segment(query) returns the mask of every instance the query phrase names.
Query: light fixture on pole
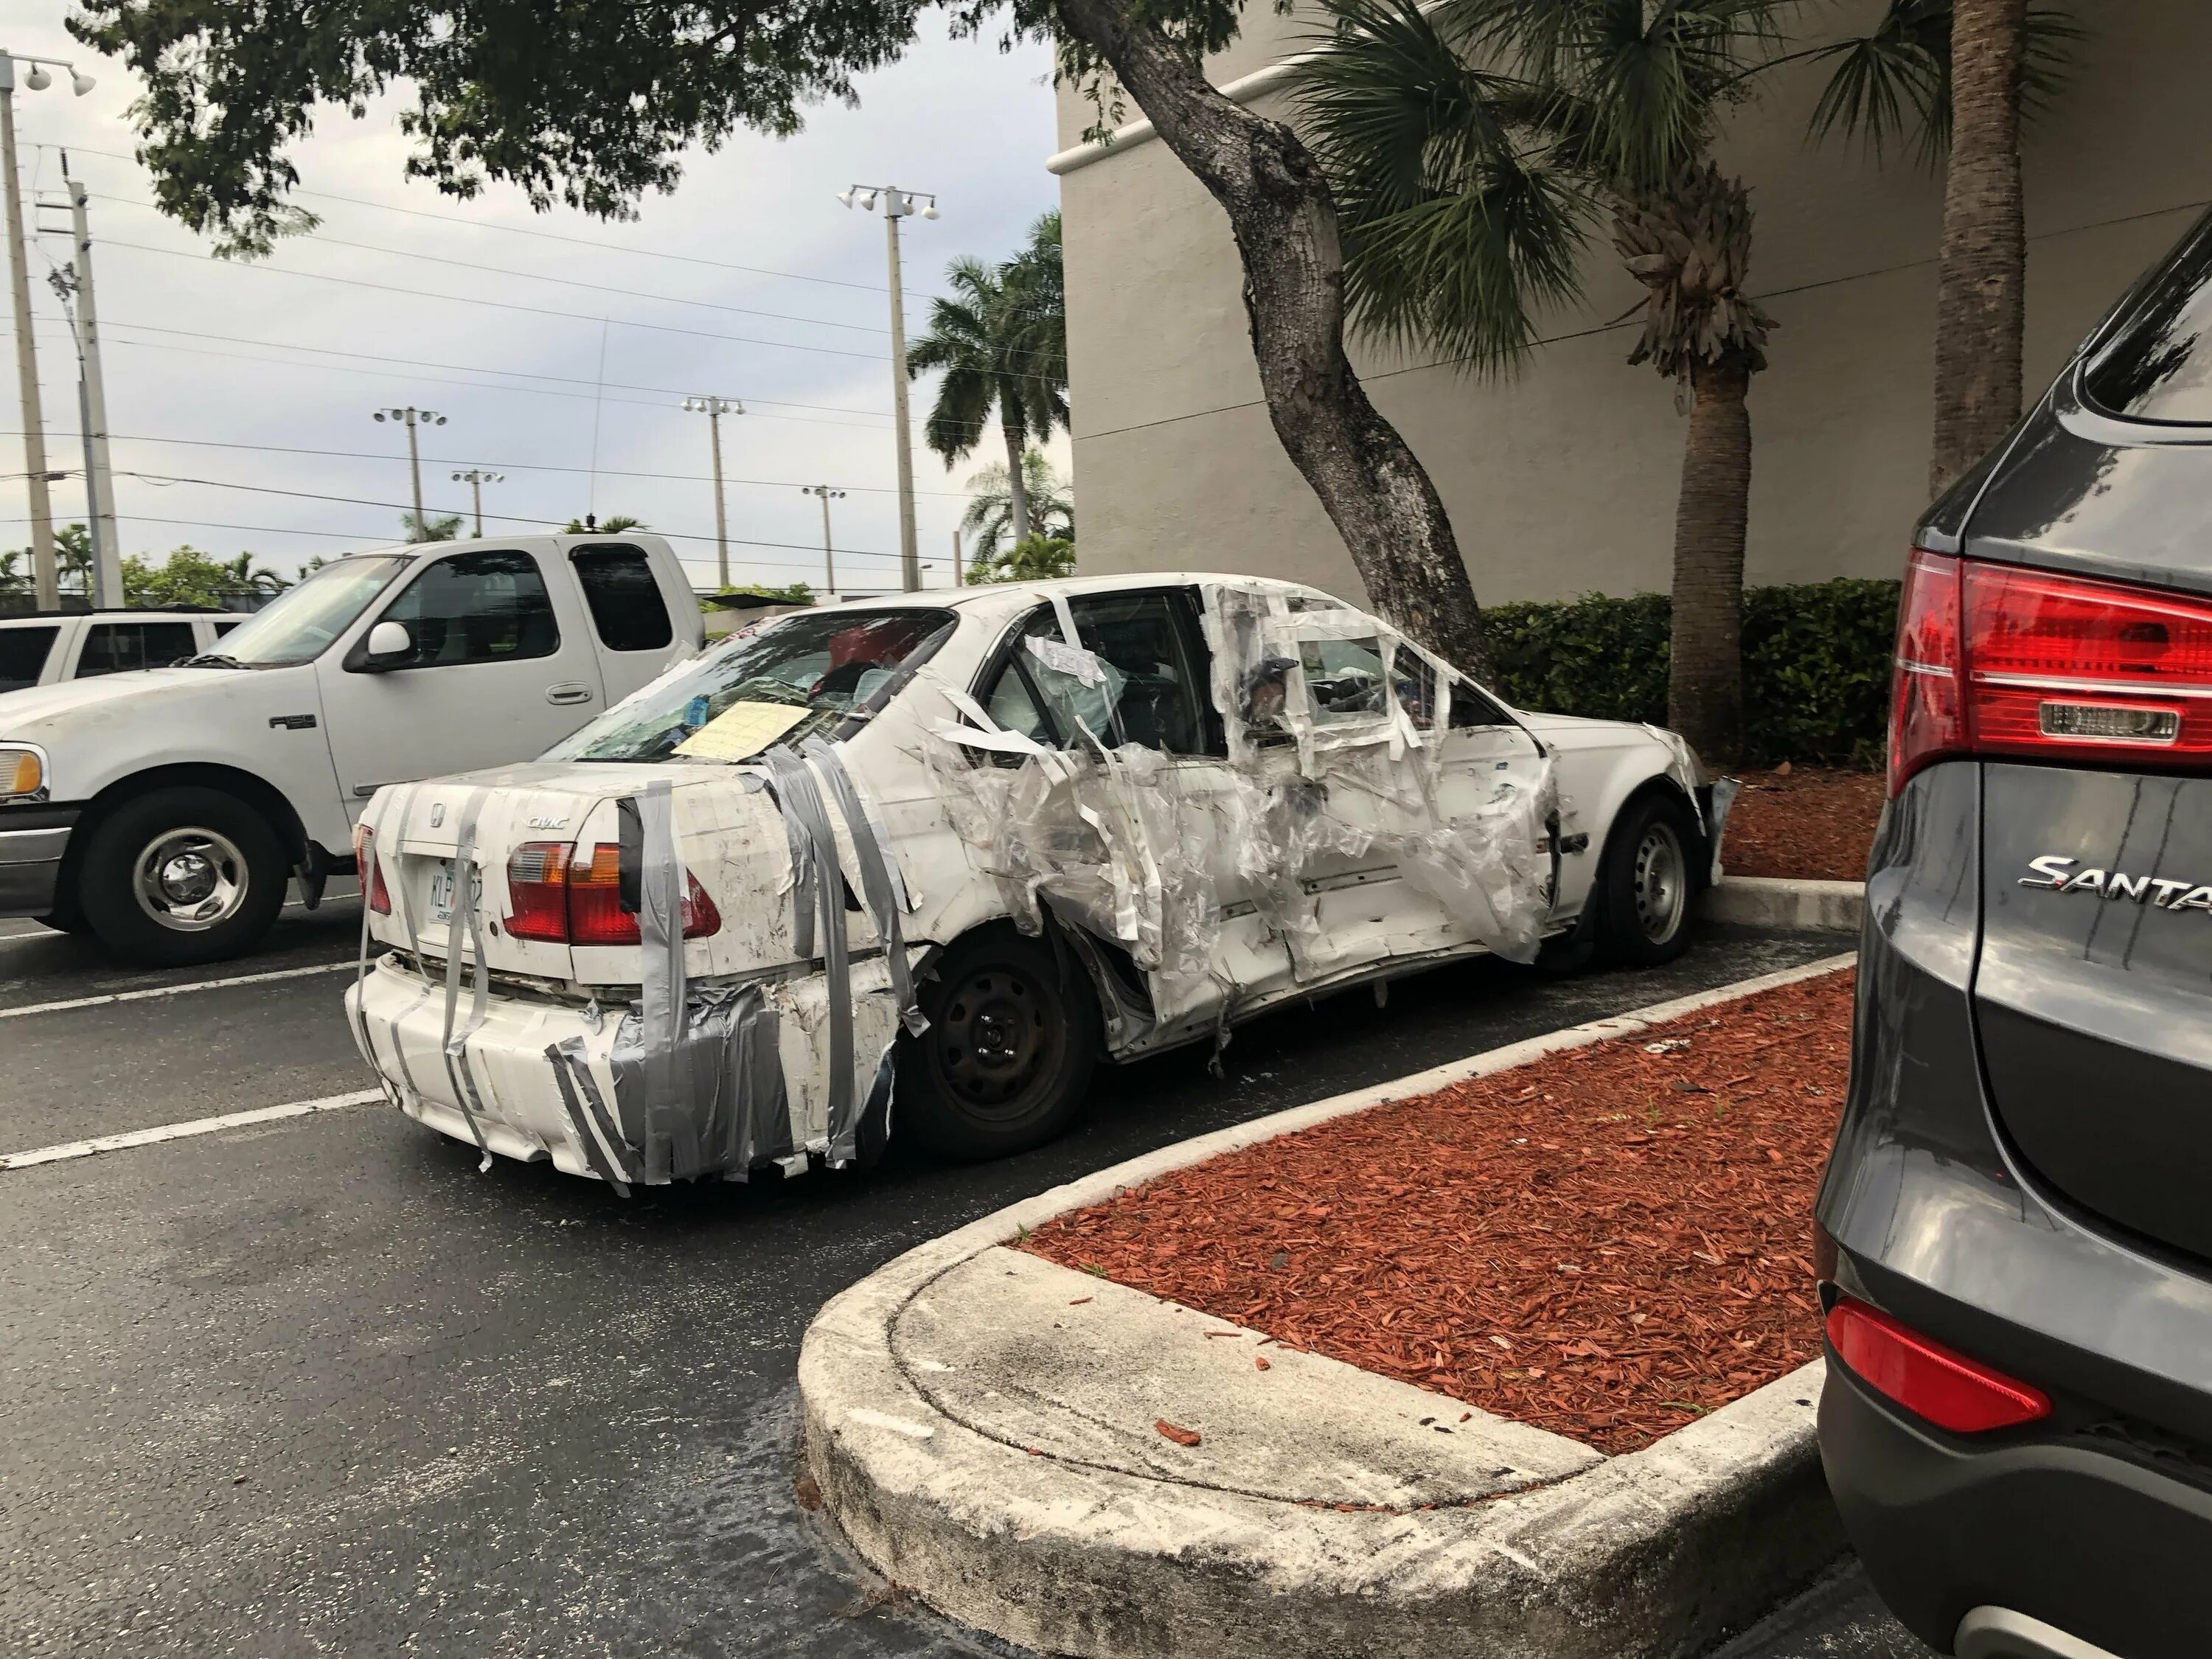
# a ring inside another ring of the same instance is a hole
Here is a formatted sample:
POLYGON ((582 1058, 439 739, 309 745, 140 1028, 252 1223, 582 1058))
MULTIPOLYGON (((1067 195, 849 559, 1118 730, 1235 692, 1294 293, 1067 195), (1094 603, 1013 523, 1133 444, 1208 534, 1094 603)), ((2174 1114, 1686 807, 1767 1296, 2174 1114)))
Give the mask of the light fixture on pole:
POLYGON ((718 565, 718 588, 726 590, 731 586, 719 422, 724 415, 742 415, 745 412, 740 399, 703 395, 684 398, 681 407, 687 412, 705 413, 709 418, 718 565))
POLYGON ((410 540, 428 540, 428 530, 424 514, 416 427, 447 424, 447 417, 434 411, 410 407, 374 410, 372 417, 380 423, 389 420, 406 426, 413 505, 413 528, 410 540))
POLYGON ((830 503, 832 499, 843 499, 848 492, 824 485, 801 487, 802 493, 817 496, 821 503, 825 562, 826 595, 835 595, 836 586, 830 503))
POLYGON ((887 226, 895 418, 902 587, 914 592, 920 585, 908 404, 908 383, 904 331, 899 220, 917 213, 925 219, 934 220, 939 216, 935 195, 905 191, 898 187, 854 185, 836 197, 844 206, 873 212, 880 201, 887 226))
POLYGON ((52 83, 44 64, 68 70, 76 96, 91 92, 94 82, 64 60, 16 56, 0 49, 0 170, 4 170, 5 232, 9 239, 14 325, 32 539, 35 605, 52 610, 58 605, 58 575, 32 320, 14 122, 14 99, 17 64, 27 65, 22 82, 28 90, 40 92, 52 83))
POLYGON ((483 529, 481 498, 481 489, 483 483, 505 482, 505 475, 480 468, 472 468, 464 471, 456 471, 450 475, 453 482, 468 482, 471 485, 473 509, 473 535, 477 538, 483 538, 483 529))

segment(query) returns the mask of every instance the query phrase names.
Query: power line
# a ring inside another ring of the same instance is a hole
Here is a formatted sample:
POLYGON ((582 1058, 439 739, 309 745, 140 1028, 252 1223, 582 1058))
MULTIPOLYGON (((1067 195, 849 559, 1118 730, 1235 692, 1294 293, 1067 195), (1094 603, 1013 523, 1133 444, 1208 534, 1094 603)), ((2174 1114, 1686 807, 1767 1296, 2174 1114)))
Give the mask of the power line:
MULTIPOLYGON (((659 302, 689 306, 802 325, 886 335, 888 329, 770 312, 722 303, 646 292, 539 272, 489 264, 389 246, 353 241, 312 231, 297 239, 341 247, 510 277, 552 283, 659 302)), ((157 204, 91 191, 94 199, 160 212, 157 204)))
MULTIPOLYGON (((877 293, 888 293, 887 285, 828 278, 659 250, 628 246, 553 232, 412 208, 319 191, 301 188, 293 194, 482 230, 489 230, 635 257, 657 258, 799 282, 877 293)), ((138 165, 137 156, 71 144, 54 145, 33 144, 32 149, 65 149, 71 155, 88 155, 138 165)))

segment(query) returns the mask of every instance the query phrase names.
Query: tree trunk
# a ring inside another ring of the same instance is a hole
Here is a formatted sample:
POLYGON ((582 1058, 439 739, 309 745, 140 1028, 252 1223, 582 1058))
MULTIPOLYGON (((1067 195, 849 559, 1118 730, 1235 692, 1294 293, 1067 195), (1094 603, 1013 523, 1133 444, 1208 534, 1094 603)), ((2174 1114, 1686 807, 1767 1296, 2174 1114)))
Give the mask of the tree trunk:
POLYGON ((1025 427, 1016 419, 1004 415, 1002 400, 1002 431, 1007 455, 1010 525, 1013 544, 1018 546, 1030 536, 1030 510, 1024 469, 1025 427))
POLYGON ((1478 679, 1488 678, 1488 657, 1472 585, 1435 486, 1401 435, 1376 410, 1345 357, 1342 262, 1334 201, 1317 162, 1289 128, 1229 100, 1207 83, 1188 53, 1129 12, 1129 0, 1056 0, 1061 25, 1102 56, 1170 149, 1225 210, 1242 259, 1249 325, 1261 386, 1278 438, 1338 530, 1376 609, 1410 635, 1478 679))
POLYGON ((1743 573, 1753 440, 1746 401, 1751 370, 1742 356, 1731 353, 1718 362, 1692 367, 1692 400, 1678 506, 1673 581, 1668 720, 1705 762, 1716 766, 1733 763, 1740 757, 1742 712, 1741 650, 1743 573))
POLYGON ((2019 137, 2027 0, 1954 0, 1952 28, 1952 143, 1947 173, 1939 278, 1936 362, 1936 420, 1930 475, 1931 493, 1939 495, 2004 436, 2021 414, 2025 266, 2024 211, 2019 137))

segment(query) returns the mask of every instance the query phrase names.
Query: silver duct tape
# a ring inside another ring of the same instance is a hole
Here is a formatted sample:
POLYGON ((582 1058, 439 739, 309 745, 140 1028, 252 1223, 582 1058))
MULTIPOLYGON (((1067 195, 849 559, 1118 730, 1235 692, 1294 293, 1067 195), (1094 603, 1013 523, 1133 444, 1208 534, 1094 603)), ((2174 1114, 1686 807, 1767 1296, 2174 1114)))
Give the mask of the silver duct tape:
MULTIPOLYGON (((741 1181, 753 1166, 792 1152, 794 1144, 779 1048, 779 1017, 759 986, 700 988, 690 993, 680 1036, 674 1044, 654 1054, 650 1040, 652 1023, 641 1006, 628 1011, 617 1024, 607 1061, 614 1081, 615 1121, 629 1178, 647 1185, 714 1176, 741 1181), (673 1070, 673 1086, 656 1087, 647 1079, 673 1070)), ((580 1058, 581 1040, 568 1039, 580 1058)))
MULTIPOLYGON (((407 884, 404 878, 392 884, 392 891, 403 939, 410 951, 419 948, 412 918, 407 884)), ((398 828, 392 837, 396 857, 404 857, 405 842, 421 784, 409 784, 397 810, 398 828)), ((412 1073, 398 1026, 402 1016, 394 1015, 390 1021, 391 1038, 406 1095, 419 1100, 422 1094, 412 1073)), ((426 979, 421 996, 406 1012, 410 1017, 430 993, 426 979)), ((404 868, 396 859, 392 867, 397 876, 404 868)), ((363 889, 363 902, 366 914, 368 888, 363 889)))
POLYGON ((691 1109, 690 1070, 674 1065, 672 1056, 684 1036, 685 993, 682 913, 687 878, 676 849, 671 785, 666 779, 655 779, 636 799, 641 843, 637 921, 641 936, 642 969, 641 1029, 646 1098, 687 1112, 691 1109))
POLYGON ((787 746, 778 744, 762 757, 769 772, 778 804, 788 823, 795 820, 810 844, 815 915, 819 915, 830 1034, 827 1115, 830 1158, 841 1164, 856 1155, 857 1117, 853 1085, 853 1024, 848 945, 842 904, 843 881, 836 841, 812 769, 787 746))
POLYGON ((588 1166, 625 1197, 629 1196, 628 1151, 605 1109, 605 1103, 591 1073, 588 1057, 580 1039, 572 1037, 548 1047, 544 1052, 552 1068, 574 1139, 588 1166))
POLYGON ((453 862, 453 888, 446 951, 445 1002, 441 1046, 456 1101, 483 1155, 478 1172, 489 1172, 493 1159, 477 1115, 477 1102, 473 1080, 462 1054, 467 1036, 481 1025, 488 1010, 489 970, 484 962, 478 913, 481 885, 475 874, 475 841, 478 816, 485 790, 481 787, 471 789, 463 808, 453 862), (465 926, 476 952, 471 1013, 467 1024, 456 1032, 461 951, 465 926))
POLYGON ((899 910, 899 882, 896 863, 878 836, 858 788, 836 749, 817 737, 806 739, 800 753, 815 766, 845 818, 861 874, 864 895, 872 911, 897 1001, 901 1023, 910 1034, 919 1036, 927 1029, 927 1021, 919 1010, 904 944, 899 910))
MULTIPOLYGON (((742 785, 748 792, 766 789, 778 803, 787 835, 791 877, 787 887, 792 896, 793 920, 793 951, 799 959, 810 958, 815 954, 815 934, 817 872, 814 844, 803 823, 789 810, 783 808, 780 793, 772 788, 773 776, 751 772, 744 776, 742 785)), ((759 763, 769 764, 766 756, 759 763)))

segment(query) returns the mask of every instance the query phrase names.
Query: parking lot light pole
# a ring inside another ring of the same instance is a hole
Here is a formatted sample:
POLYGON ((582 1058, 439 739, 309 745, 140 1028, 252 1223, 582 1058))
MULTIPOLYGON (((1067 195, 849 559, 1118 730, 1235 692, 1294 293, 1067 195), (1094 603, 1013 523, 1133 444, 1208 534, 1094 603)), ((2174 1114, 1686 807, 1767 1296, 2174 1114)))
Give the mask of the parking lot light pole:
MULTIPOLYGON (((505 475, 479 468, 454 471, 451 476, 454 482, 467 482, 471 485, 473 510, 473 535, 480 538, 483 534, 481 492, 483 483, 505 482, 505 475)), ((418 517, 420 513, 418 491, 418 517)))
POLYGON ((823 485, 800 487, 803 493, 818 496, 821 503, 825 564, 826 593, 835 594, 836 586, 830 503, 832 499, 842 499, 848 492, 823 485))
POLYGON ((916 591, 920 584, 903 312, 899 220, 918 212, 926 220, 939 217, 934 194, 907 191, 896 186, 852 185, 836 198, 848 208, 874 211, 880 199, 887 229, 897 483, 899 497, 902 577, 904 591, 916 591))
POLYGON ((731 586, 722 465, 719 433, 719 422, 723 415, 743 415, 745 411, 740 400, 716 396, 695 396, 684 398, 682 406, 685 411, 707 414, 709 422, 718 562, 718 587, 725 591, 731 586))
POLYGON ((425 520, 416 427, 447 424, 447 416, 434 411, 410 407, 387 408, 373 410, 373 418, 380 423, 388 420, 404 424, 406 429, 412 491, 414 533, 412 539, 428 539, 428 526, 425 520))
POLYGON ((47 462, 32 322, 25 239, 14 121, 14 101, 17 65, 27 66, 21 80, 26 89, 39 92, 52 83, 45 64, 67 70, 78 97, 91 91, 95 82, 64 60, 15 56, 0 49, 0 170, 4 170, 5 232, 9 240, 13 313, 32 543, 36 606, 47 611, 58 607, 58 576, 47 462))

